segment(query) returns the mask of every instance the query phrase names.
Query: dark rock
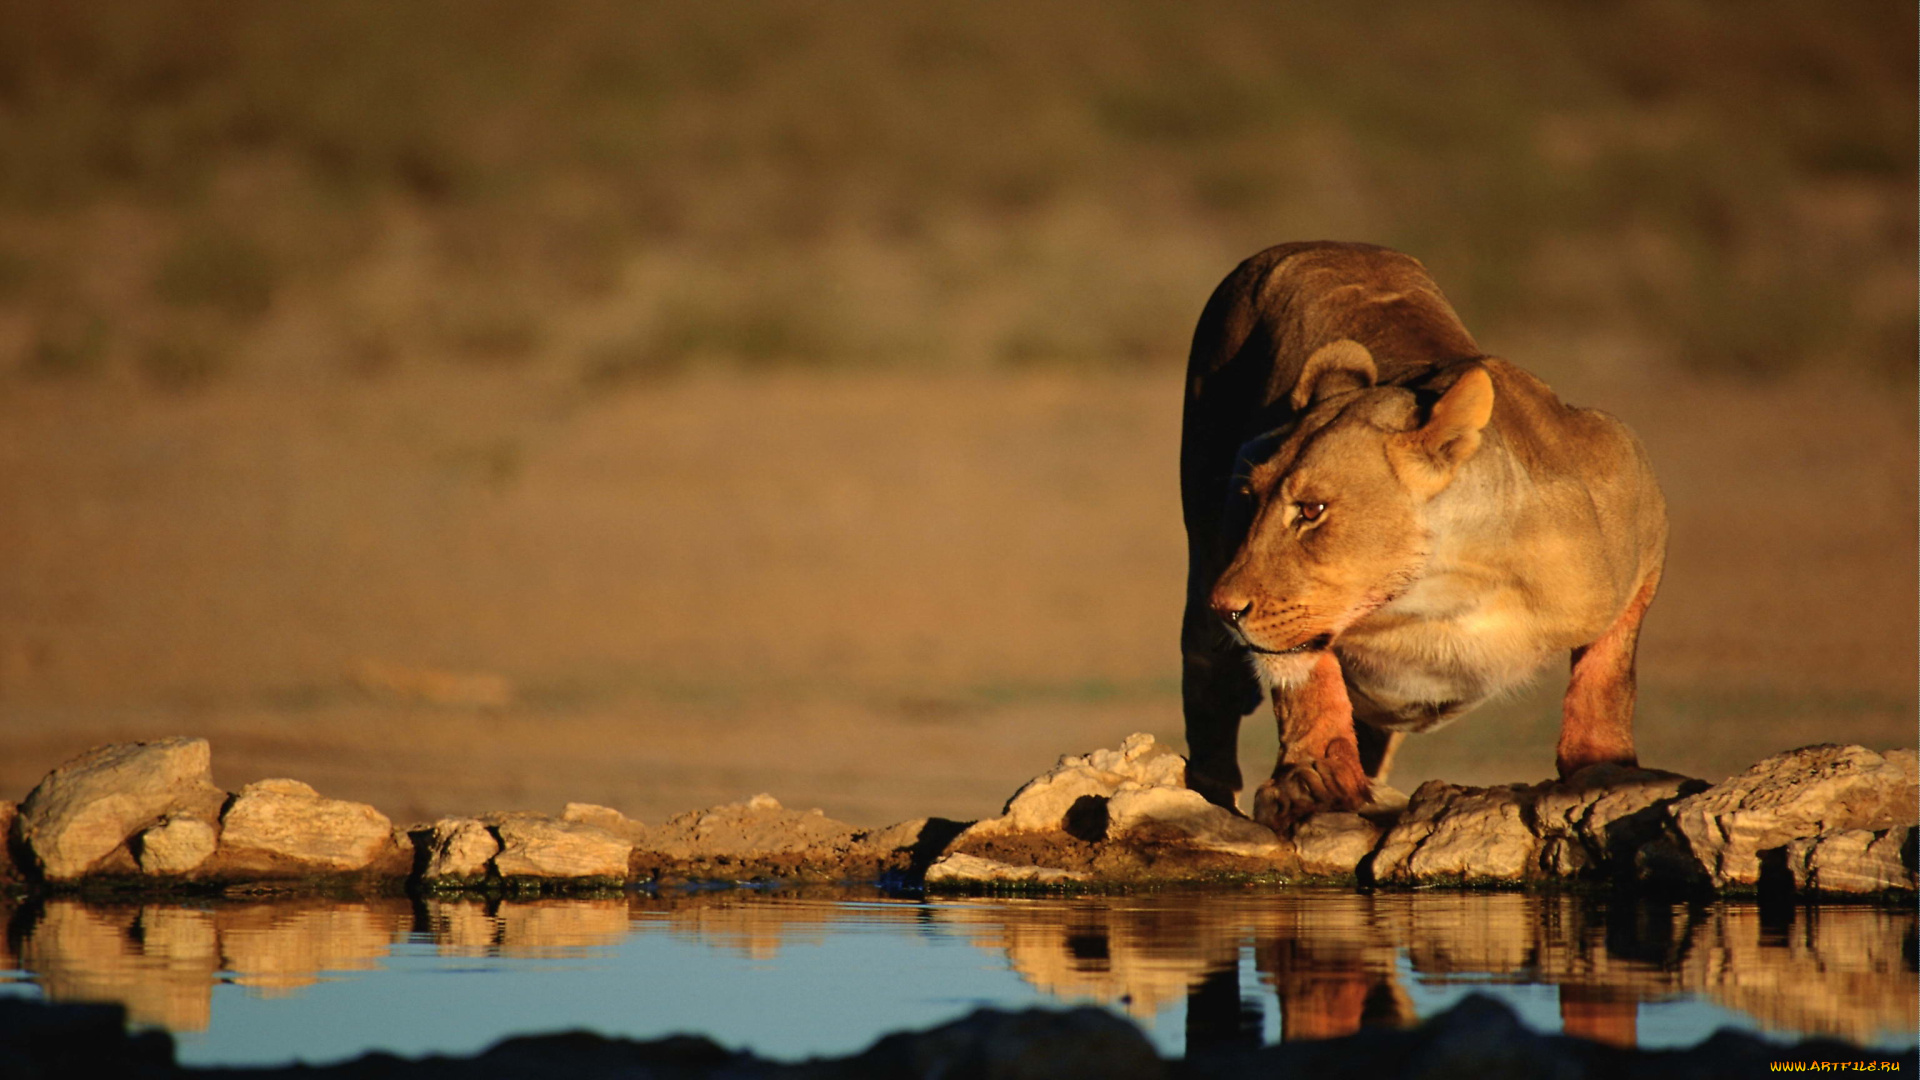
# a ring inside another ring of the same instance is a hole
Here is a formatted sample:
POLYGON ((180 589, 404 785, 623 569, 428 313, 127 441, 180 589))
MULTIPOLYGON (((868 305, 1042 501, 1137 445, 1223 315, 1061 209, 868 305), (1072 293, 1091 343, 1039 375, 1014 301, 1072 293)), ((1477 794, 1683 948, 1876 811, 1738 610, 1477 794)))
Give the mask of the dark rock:
POLYGON ((1903 1070, 1914 1068, 1917 1054, 1874 1052, 1831 1040, 1809 1040, 1790 1046, 1725 1030, 1689 1050, 1647 1051, 1612 1046, 1565 1035, 1543 1035, 1527 1029, 1506 1005, 1477 993, 1411 1029, 1373 1029, 1337 1039, 1288 1043, 1235 1054, 1220 1054, 1187 1063, 1180 1075, 1198 1080, 1239 1080, 1244 1077, 1299 1076, 1377 1080, 1482 1080, 1486 1078, 1556 1078, 1594 1080, 1628 1076, 1653 1080, 1731 1080, 1768 1072, 1773 1062, 1873 1062, 1903 1070))
POLYGON ((22 879, 23 872, 14 854, 16 846, 24 848, 24 845, 18 845, 15 838, 15 826, 18 815, 18 804, 0 799, 0 886, 22 879))
POLYGON ((966 1077, 987 1080, 1156 1080, 1167 1075, 1168 1069, 1138 1027, 1104 1010, 1084 1007, 1064 1012, 979 1010, 963 1019, 928 1031, 889 1035, 840 1069, 824 1075, 894 1077, 966 1077))
POLYGON ((1413 1028, 1369 1028, 1349 1036, 1252 1048, 1226 1048, 1182 1061, 1164 1062, 1136 1026, 1101 1009, 1003 1011, 987 1009, 929 1031, 889 1034, 858 1056, 784 1064, 729 1051, 705 1038, 680 1035, 643 1043, 577 1032, 511 1038, 469 1059, 435 1056, 411 1060, 377 1052, 334 1065, 231 1069, 182 1068, 173 1063, 172 1040, 162 1033, 127 1034, 123 1010, 113 1006, 63 1005, 0 998, 0 1075, 11 1077, 216 1077, 239 1080, 302 1076, 349 1080, 515 1080, 565 1076, 575 1080, 872 1080, 923 1077, 964 1077, 985 1080, 1121 1080, 1177 1077, 1201 1080, 1307 1076, 1338 1080, 1432 1080, 1537 1077, 1602 1080, 1620 1075, 1668 1080, 1743 1078, 1768 1072, 1774 1063, 1826 1063, 1822 1071, 1841 1071, 1843 1063, 1874 1062, 1879 1071, 1907 1074, 1920 1065, 1920 1054, 1873 1051, 1826 1039, 1785 1044, 1726 1030, 1687 1050, 1643 1051, 1528 1030, 1508 1007, 1488 997, 1474 995, 1413 1028))
POLYGON ((123 1006, 110 1004, 52 1004, 30 999, 0 997, 0 1077, 19 1078, 109 1077, 134 1079, 175 1076, 173 1039, 166 1032, 149 1031, 131 1035, 127 1030, 127 1014, 123 1006))

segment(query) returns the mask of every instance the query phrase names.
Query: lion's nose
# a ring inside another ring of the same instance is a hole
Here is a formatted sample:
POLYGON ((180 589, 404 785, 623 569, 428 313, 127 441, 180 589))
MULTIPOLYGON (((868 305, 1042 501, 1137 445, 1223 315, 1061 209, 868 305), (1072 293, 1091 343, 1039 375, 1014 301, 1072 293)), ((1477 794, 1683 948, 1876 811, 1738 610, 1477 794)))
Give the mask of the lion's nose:
POLYGON ((1210 597, 1210 605, 1218 617, 1230 626, 1237 626, 1251 614, 1253 602, 1235 593, 1217 592, 1210 597))

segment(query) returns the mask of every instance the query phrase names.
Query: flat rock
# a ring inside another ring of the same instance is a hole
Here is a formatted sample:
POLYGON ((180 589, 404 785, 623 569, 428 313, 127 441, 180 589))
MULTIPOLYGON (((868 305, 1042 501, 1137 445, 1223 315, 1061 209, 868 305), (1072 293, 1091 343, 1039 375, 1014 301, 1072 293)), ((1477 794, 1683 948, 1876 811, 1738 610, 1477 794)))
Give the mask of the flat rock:
POLYGON ((134 845, 137 861, 142 873, 157 876, 175 876, 189 874, 213 855, 217 847, 218 831, 211 822, 190 816, 173 816, 140 833, 134 845))
POLYGON ((492 863, 504 879, 612 879, 625 881, 633 844, 597 826, 534 816, 514 815, 501 819, 495 827, 501 845, 492 863))
POLYGON ((1207 801, 1200 793, 1183 787, 1146 786, 1127 780, 1107 800, 1108 825, 1107 838, 1120 843, 1149 842, 1184 844, 1198 849, 1258 859, 1272 859, 1281 855, 1285 847, 1270 829, 1207 801))
POLYGON ((754 858, 850 843, 859 830, 851 825, 825 816, 820 810, 798 811, 785 808, 773 796, 763 793, 741 802, 720 805, 675 816, 648 837, 648 849, 679 858, 754 858))
POLYGON ((1663 828, 1668 807, 1683 796, 1706 788, 1706 782, 1671 773, 1625 766, 1603 765, 1587 768, 1563 780, 1485 788, 1456 786, 1432 780, 1417 790, 1362 870, 1376 882, 1409 885, 1467 882, 1493 883, 1605 877, 1632 873, 1634 852, 1663 828))
MULTIPOLYGON (((904 869, 932 823, 925 819, 880 830, 864 830, 815 810, 789 810, 769 794, 760 794, 741 802, 724 804, 675 816, 659 827, 647 829, 635 846, 634 866, 659 878, 741 880, 777 877, 808 880, 872 879, 889 870, 904 869)), ((952 834, 934 828, 943 840, 952 834)))
POLYGON ((129 871, 135 868, 126 841, 166 816, 178 814, 214 820, 227 796, 211 782, 209 742, 195 738, 171 738, 153 742, 116 744, 93 749, 52 771, 20 806, 15 830, 49 881, 70 881, 82 877, 116 854, 124 861, 114 869, 129 871))
POLYGON ((1375 851, 1384 831, 1381 826, 1358 813, 1330 812, 1313 815, 1294 828, 1291 838, 1302 873, 1315 876, 1344 877, 1355 874, 1357 868, 1375 851))
POLYGON ((428 859, 421 876, 427 883, 441 885, 461 885, 477 883, 485 879, 502 845, 499 839, 485 822, 475 818, 445 818, 433 823, 428 841, 428 859))
POLYGON ((365 870, 396 848, 391 821, 372 806, 322 797, 310 786, 291 779, 271 779, 249 784, 240 791, 223 817, 220 847, 227 873, 352 873, 365 870))
POLYGON ((1014 865, 992 859, 964 853, 954 853, 942 857, 926 870, 926 881, 930 884, 992 884, 1025 883, 1053 885, 1091 880, 1091 875, 1083 871, 1028 865, 1014 865))
POLYGON ((1735 777, 1671 805, 1670 856, 1677 855, 1715 888, 1759 885, 1762 871, 1762 853, 1785 848, 1796 840, 1862 830, 1873 832, 1920 823, 1920 755, 1908 748, 1879 753, 1861 746, 1824 744, 1771 756, 1735 777))

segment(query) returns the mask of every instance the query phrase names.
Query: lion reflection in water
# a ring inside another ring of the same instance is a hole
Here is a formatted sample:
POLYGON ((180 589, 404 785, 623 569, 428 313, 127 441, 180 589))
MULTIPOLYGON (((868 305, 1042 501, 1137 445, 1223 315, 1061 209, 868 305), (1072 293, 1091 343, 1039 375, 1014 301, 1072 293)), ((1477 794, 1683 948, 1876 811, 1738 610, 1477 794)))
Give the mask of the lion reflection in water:
MULTIPOLYGON (((1556 985, 1565 1031, 1622 1044, 1635 1041, 1639 1004, 1696 994, 1751 1015, 1770 1028, 1863 1041, 1909 1028, 1920 988, 1910 950, 1917 920, 1912 910, 1857 905, 1792 909, 1779 920, 1752 903, 1696 908, 1516 894, 1309 893, 1118 897, 980 904, 862 903, 856 917, 865 925, 895 921, 918 935, 932 925, 999 955, 1031 985, 1060 998, 1116 1004, 1144 1020, 1185 999, 1188 1052, 1260 1041, 1266 1009, 1242 994, 1247 955, 1257 981, 1278 1003, 1283 1040, 1335 1037, 1372 1025, 1407 1025, 1419 1019, 1405 972, 1422 984, 1506 982, 1556 985)), ((610 946, 626 934, 662 932, 769 961, 791 944, 823 942, 849 913, 829 898, 787 901, 736 893, 483 903, 476 899, 331 902, 315 899, 205 905, 91 905, 68 897, 14 907, 0 897, 0 968, 30 971, 51 1000, 121 1001, 136 1021, 184 1031, 206 1028, 212 986, 224 976, 266 993, 298 993, 324 973, 380 967, 396 943, 429 937, 443 954, 551 957, 610 946)))
POLYGON ((1637 1042, 1639 1005, 1695 994, 1745 1012, 1771 1028, 1863 1041, 1907 1027, 1920 993, 1920 980, 1905 949, 1916 922, 1912 912, 1867 906, 1795 909, 1783 926, 1752 904, 1707 908, 1516 894, 1316 894, 1209 896, 1206 903, 1150 897, 935 909, 943 922, 963 924, 979 946, 1005 952, 1015 970, 1034 986, 1062 998, 1118 1003, 1143 1020, 1184 997, 1188 1052, 1261 1041, 1262 1008, 1242 995, 1242 950, 1250 945, 1254 972, 1279 1005, 1281 1039, 1288 1041, 1342 1036, 1369 1026, 1407 1026, 1420 1019, 1405 979, 1405 968, 1422 984, 1534 983, 1555 985, 1565 1032, 1625 1046, 1637 1042))

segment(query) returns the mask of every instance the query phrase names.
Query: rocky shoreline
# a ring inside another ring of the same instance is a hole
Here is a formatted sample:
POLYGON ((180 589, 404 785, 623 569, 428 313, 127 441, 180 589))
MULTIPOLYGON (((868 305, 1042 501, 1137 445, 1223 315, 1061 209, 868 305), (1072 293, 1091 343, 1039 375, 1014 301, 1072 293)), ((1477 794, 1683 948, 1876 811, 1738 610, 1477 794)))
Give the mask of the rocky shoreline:
POLYGON ((1117 748, 1069 757, 1019 789, 999 817, 971 823, 926 818, 866 830, 760 795, 645 825, 602 805, 568 804, 560 814, 492 813, 398 826, 373 806, 331 799, 295 779, 266 779, 227 793, 211 780, 211 747, 204 739, 182 738, 99 747, 56 768, 19 804, 0 802, 0 885, 18 891, 149 893, 278 889, 563 892, 700 881, 859 881, 933 890, 1123 888, 1234 881, 1335 883, 1376 887, 1626 887, 1698 894, 1772 892, 1817 897, 1914 897, 1919 886, 1920 767, 1915 750, 1819 745, 1775 755, 1718 784, 1652 770, 1600 766, 1561 781, 1473 789, 1430 781, 1407 798, 1383 787, 1363 812, 1316 814, 1284 837, 1202 799, 1184 786, 1185 759, 1147 734, 1135 734, 1117 748))

